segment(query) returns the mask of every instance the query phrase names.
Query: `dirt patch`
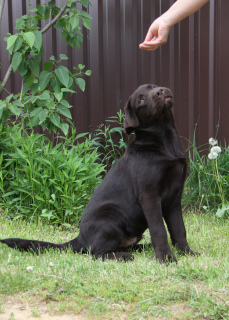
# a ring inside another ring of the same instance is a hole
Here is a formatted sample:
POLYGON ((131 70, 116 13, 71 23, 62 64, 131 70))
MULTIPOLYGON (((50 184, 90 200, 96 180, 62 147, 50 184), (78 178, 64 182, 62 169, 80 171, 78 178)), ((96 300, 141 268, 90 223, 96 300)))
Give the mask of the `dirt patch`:
POLYGON ((28 304, 10 301, 6 301, 2 306, 2 313, 0 313, 0 320, 30 320, 34 319, 47 320, 83 320, 87 319, 84 316, 67 313, 59 315, 54 314, 50 314, 50 309, 48 305, 44 302, 39 302, 39 305, 33 304, 28 304))

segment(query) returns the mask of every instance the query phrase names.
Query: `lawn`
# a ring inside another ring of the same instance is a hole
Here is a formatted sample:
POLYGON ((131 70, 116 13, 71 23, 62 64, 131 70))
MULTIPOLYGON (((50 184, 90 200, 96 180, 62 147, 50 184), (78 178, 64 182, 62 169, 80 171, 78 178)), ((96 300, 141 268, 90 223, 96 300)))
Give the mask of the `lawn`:
MULTIPOLYGON (((23 308, 29 311, 29 318, 55 315, 54 319, 61 315, 67 319, 210 319, 229 319, 229 232, 228 220, 218 219, 214 215, 186 213, 184 217, 190 247, 202 255, 198 257, 187 256, 178 258, 178 263, 167 266, 156 261, 154 251, 146 246, 144 252, 136 252, 134 261, 126 263, 122 262, 94 260, 90 255, 73 254, 70 250, 62 253, 49 250, 44 254, 36 256, 31 253, 23 253, 9 248, 0 243, 0 319, 18 319, 12 308, 13 303, 23 312, 23 308), (25 268, 32 267, 30 272, 25 268)), ((0 233, 0 238, 15 237, 44 240, 60 243, 71 239, 77 235, 77 230, 63 231, 46 225, 29 223, 22 221, 13 221, 0 217, 1 228, 0 233)), ((147 231, 142 242, 146 244, 150 242, 149 235, 147 231)))

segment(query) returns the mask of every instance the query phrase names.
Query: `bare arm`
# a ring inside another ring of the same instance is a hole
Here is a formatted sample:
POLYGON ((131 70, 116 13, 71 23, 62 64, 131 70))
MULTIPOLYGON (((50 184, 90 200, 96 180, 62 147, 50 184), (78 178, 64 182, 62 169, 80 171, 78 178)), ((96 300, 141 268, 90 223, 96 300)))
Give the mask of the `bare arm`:
POLYGON ((153 22, 150 27, 143 43, 140 44, 139 47, 144 50, 156 50, 160 46, 166 43, 169 34, 170 28, 174 25, 187 17, 197 11, 205 4, 210 0, 177 0, 167 11, 153 22))

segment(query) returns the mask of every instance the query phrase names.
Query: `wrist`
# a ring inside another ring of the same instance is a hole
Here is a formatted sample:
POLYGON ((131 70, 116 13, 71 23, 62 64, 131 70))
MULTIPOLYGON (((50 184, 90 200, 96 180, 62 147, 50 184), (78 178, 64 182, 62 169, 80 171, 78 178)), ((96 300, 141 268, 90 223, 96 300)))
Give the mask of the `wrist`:
POLYGON ((170 29, 171 27, 177 23, 177 21, 175 21, 171 15, 171 14, 164 13, 161 17, 160 17, 163 22, 163 23, 166 27, 170 29))

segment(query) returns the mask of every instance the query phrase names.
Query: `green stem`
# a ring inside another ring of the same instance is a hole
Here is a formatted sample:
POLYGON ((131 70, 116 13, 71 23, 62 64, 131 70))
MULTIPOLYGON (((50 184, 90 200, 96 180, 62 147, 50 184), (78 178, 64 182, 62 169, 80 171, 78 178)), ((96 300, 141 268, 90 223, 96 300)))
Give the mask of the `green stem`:
POLYGON ((214 161, 213 166, 213 171, 216 182, 218 187, 219 193, 221 200, 222 203, 225 203, 225 199, 222 185, 219 178, 220 176, 219 172, 218 171, 217 159, 214 160, 216 161, 212 160, 214 161))

